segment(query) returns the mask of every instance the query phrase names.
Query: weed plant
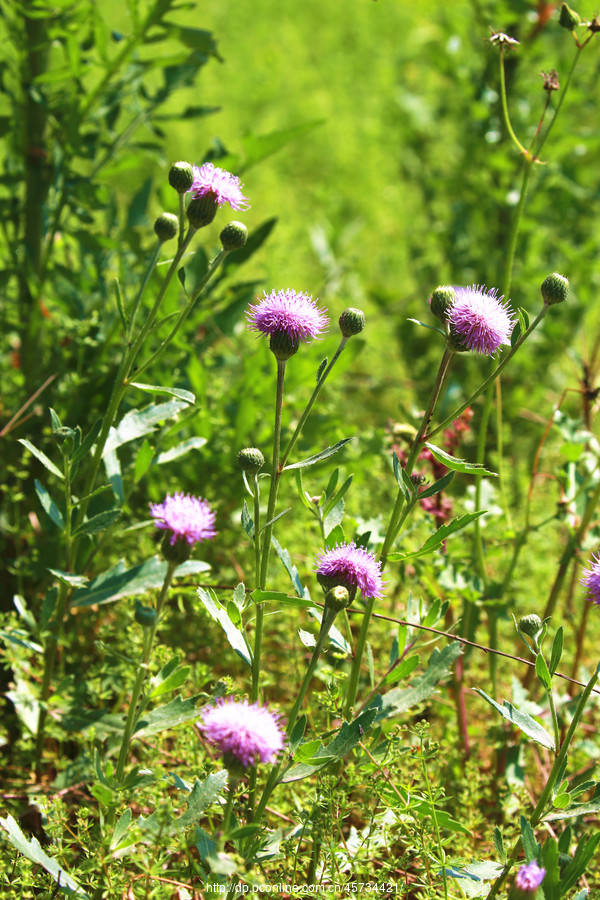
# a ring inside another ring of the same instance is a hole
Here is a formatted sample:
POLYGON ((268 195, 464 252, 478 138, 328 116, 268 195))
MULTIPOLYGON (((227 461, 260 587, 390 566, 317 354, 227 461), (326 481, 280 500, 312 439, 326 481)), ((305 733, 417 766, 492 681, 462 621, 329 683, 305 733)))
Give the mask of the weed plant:
MULTIPOLYGON (((108 898, 381 893, 416 898, 498 897, 589 898, 599 891, 598 660, 600 450, 597 437, 598 313, 584 303, 598 287, 594 168, 573 160, 597 157, 598 15, 562 4, 493 2, 449 9, 365 4, 348 17, 323 9, 325 46, 335 32, 357 36, 361 21, 407 25, 394 60, 406 78, 386 127, 404 136, 394 205, 358 259, 352 221, 378 207, 376 165, 353 164, 351 192, 341 197, 326 186, 345 148, 326 156, 320 185, 314 171, 321 123, 311 118, 240 138, 239 155, 217 140, 199 158, 176 162, 174 139, 182 119, 196 126, 216 109, 180 99, 223 59, 213 32, 196 27, 173 0, 133 1, 112 20, 102 4, 11 3, 4 18, 3 127, 7 150, 2 180, 4 287, 2 540, 7 572, 2 584, 3 726, 2 896, 108 898), (280 165, 287 166, 302 145, 312 178, 307 192, 302 168, 281 187, 291 210, 276 224, 280 165), (396 257, 380 255, 398 218, 406 238, 396 257), (307 217, 318 264, 299 266, 307 217), (529 75, 542 55, 548 62, 534 91, 529 75), (477 41, 459 62, 455 42, 477 41), (364 268, 377 244, 377 275, 364 268)), ((246 56, 264 26, 243 6, 231 25, 247 75, 260 96, 264 62, 246 56)), ((309 3, 300 28, 322 9, 309 3)), ((244 114, 259 122, 253 95, 244 114)), ((243 109, 243 83, 233 99, 243 109)))

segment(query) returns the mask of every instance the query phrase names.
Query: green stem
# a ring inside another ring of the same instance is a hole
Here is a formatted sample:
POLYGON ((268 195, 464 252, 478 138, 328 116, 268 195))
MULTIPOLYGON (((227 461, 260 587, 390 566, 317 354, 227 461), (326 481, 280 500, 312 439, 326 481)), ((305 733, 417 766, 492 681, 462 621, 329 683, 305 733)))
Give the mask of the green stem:
POLYGON ((281 475, 279 463, 280 453, 281 427, 285 370, 285 361, 277 360, 277 377, 273 449, 269 495, 266 517, 266 524, 263 531, 261 565, 259 584, 260 589, 264 590, 266 585, 271 539, 273 528, 272 519, 274 518, 276 505, 279 480, 281 475))
MULTIPOLYGON (((428 426, 450 365, 455 354, 446 345, 440 364, 430 399, 411 447, 405 468, 406 475, 411 475, 420 450, 424 435, 428 426)), ((365 645, 376 598, 368 599, 361 625, 347 687, 345 711, 345 716, 348 718, 355 703, 365 645)), ((399 488, 384 540, 380 556, 381 569, 384 569, 392 545, 409 513, 414 507, 414 502, 408 505, 404 511, 405 498, 403 489, 399 488)))
POLYGON ((528 152, 518 139, 512 127, 509 115, 506 88, 503 47, 500 44, 500 91, 503 115, 505 126, 513 142, 520 152, 528 157, 528 152))
POLYGON ((342 352, 348 340, 348 337, 342 337, 340 344, 330 362, 321 376, 315 387, 306 407, 299 420, 295 430, 282 456, 279 468, 283 469, 291 453, 308 417, 313 405, 317 398, 326 380, 342 352))
MULTIPOLYGON (((587 685, 579 701, 570 726, 559 752, 555 759, 547 781, 529 821, 532 828, 536 827, 541 820, 544 814, 557 778, 561 771, 572 740, 583 714, 587 702, 600 674, 600 664, 587 685)), ((510 853, 507 862, 500 876, 494 883, 488 896, 488 900, 493 900, 501 890, 511 869, 515 864, 522 848, 522 839, 518 838, 510 853)))
MULTIPOLYGON (((252 668, 252 679, 251 700, 253 704, 259 700, 260 686, 260 676, 262 645, 262 637, 264 625, 264 604, 256 603, 255 635, 252 668)), ((253 480, 254 504, 254 538, 255 560, 255 584, 259 585, 261 559, 259 535, 260 531, 260 497, 258 476, 254 473, 253 480)), ((253 765, 250 772, 248 808, 251 816, 252 814, 255 800, 257 779, 257 765, 253 765)))
MULTIPOLYGON (((130 744, 139 711, 138 706, 143 686, 148 674, 148 668, 155 636, 160 620, 163 607, 173 576, 178 564, 174 562, 169 562, 161 590, 156 605, 156 619, 152 626, 144 628, 142 654, 133 688, 127 717, 125 725, 114 778, 117 786, 121 786, 129 753, 130 744)), ((109 812, 108 821, 109 828, 115 824, 116 806, 112 806, 109 812)))
POLYGON ((425 757, 425 750, 422 737, 421 740, 421 759, 422 767, 431 813, 432 820, 434 827, 442 873, 445 900, 448 900, 448 888, 445 862, 446 857, 436 812, 434 799, 428 774, 427 763, 425 757))
POLYGON ((136 320, 140 304, 144 293, 159 256, 162 245, 162 241, 158 241, 149 263, 144 277, 137 294, 132 312, 126 339, 128 345, 132 340, 136 320))
POLYGON ((561 89, 559 99, 553 116, 546 131, 542 137, 536 149, 536 155, 538 158, 544 145, 552 130, 563 104, 570 86, 573 74, 578 62, 581 51, 584 46, 578 46, 565 83, 561 89))
MULTIPOLYGON (((210 264, 206 274, 193 293, 181 312, 171 330, 165 339, 161 342, 159 346, 149 358, 137 368, 135 373, 136 377, 155 362, 158 357, 166 350, 181 327, 191 312, 194 305, 200 294, 209 280, 230 251, 225 250, 221 250, 210 264)), ((178 252, 178 256, 186 248, 186 242, 178 252)))
MULTIPOLYGON (((288 720, 286 731, 288 738, 292 734, 297 718, 326 639, 337 614, 336 610, 326 603, 324 609, 319 633, 313 653, 288 720)), ((282 765, 280 762, 272 770, 264 789, 255 813, 252 819, 253 824, 261 819, 270 796, 277 784, 282 765)))

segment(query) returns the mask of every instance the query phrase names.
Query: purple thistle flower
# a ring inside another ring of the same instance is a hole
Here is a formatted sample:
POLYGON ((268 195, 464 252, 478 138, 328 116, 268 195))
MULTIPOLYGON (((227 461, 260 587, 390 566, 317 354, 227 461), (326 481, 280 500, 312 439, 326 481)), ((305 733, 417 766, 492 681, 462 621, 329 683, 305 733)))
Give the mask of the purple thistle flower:
POLYGON ((181 493, 177 493, 173 495, 168 495, 162 503, 150 503, 150 514, 156 520, 155 525, 159 529, 172 531, 170 544, 174 545, 178 538, 182 538, 191 546, 198 542, 215 537, 217 533, 214 527, 215 515, 207 501, 197 497, 181 493))
POLYGON ((580 581, 588 590, 589 594, 588 600, 596 605, 600 606, 600 553, 595 556, 592 555, 591 569, 584 569, 580 581))
POLYGON ((486 290, 485 286, 474 285, 469 288, 456 287, 456 295, 446 313, 451 335, 458 343, 461 350, 472 350, 492 357, 502 344, 509 344, 514 321, 509 307, 498 294, 496 289, 486 290))
POLYGON ((515 883, 515 888, 525 894, 535 894, 544 879, 546 872, 544 868, 539 867, 536 861, 533 861, 526 865, 522 866, 516 876, 515 883))
POLYGON ((216 705, 204 709, 201 722, 197 723, 200 730, 204 732, 207 741, 215 746, 222 756, 232 758, 247 768, 259 761, 263 763, 271 762, 284 747, 283 733, 280 727, 279 715, 270 712, 266 706, 261 706, 257 703, 251 704, 246 700, 237 702, 232 698, 218 700, 216 705))
POLYGON ((375 558, 373 554, 352 542, 337 545, 333 549, 321 552, 316 558, 317 568, 317 576, 320 582, 326 587, 332 586, 336 583, 348 588, 352 599, 357 589, 360 589, 365 598, 381 598, 383 593, 383 582, 380 563, 375 558))
POLYGON ((206 162, 201 167, 193 166, 194 179, 190 190, 194 198, 199 198, 209 194, 213 194, 217 205, 221 206, 228 202, 234 210, 248 209, 250 205, 247 198, 243 195, 241 190, 243 186, 238 177, 220 168, 216 167, 211 162, 206 162))
POLYGON ((325 308, 319 308, 311 295, 287 289, 267 294, 255 304, 250 304, 247 315, 249 329, 269 336, 283 334, 293 342, 306 341, 317 336, 329 323, 325 308))

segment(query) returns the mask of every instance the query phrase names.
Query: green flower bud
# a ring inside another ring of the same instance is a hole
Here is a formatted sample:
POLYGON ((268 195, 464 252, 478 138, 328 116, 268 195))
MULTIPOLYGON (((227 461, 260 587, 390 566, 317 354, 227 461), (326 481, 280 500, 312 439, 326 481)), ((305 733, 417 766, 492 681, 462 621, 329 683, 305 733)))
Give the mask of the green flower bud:
POLYGON ((448 332, 447 344, 448 348, 454 352, 468 352, 470 348, 467 344, 463 335, 458 334, 451 326, 448 332))
POLYGON ((263 454, 258 448, 245 448, 240 450, 237 456, 237 461, 240 468, 248 474, 253 475, 258 473, 263 466, 265 461, 263 454))
POLYGON ((325 605, 333 609, 336 613, 350 606, 352 602, 348 588, 342 585, 338 585, 328 590, 325 596, 325 605))
POLYGON ((545 305, 550 306, 565 301, 567 298, 569 290, 569 282, 567 278, 557 273, 553 273, 545 278, 541 286, 541 292, 545 305))
POLYGON ((163 213, 155 220, 154 227, 155 234, 162 243, 175 237, 178 233, 179 225, 177 216, 169 213, 163 213))
POLYGON ((152 627, 156 624, 157 618, 157 612, 154 608, 143 605, 137 600, 135 607, 135 621, 144 628, 152 627))
POLYGON ((339 318, 339 327, 344 338, 349 338, 360 333, 365 328, 365 316, 363 311, 357 308, 348 307, 343 311, 339 318))
POLYGON ((220 239, 224 250, 231 251, 241 249, 246 243, 248 236, 248 228, 242 223, 237 221, 233 221, 224 227, 220 234, 220 239))
POLYGON ((192 547, 184 538, 177 538, 173 544, 171 544, 171 534, 167 531, 161 543, 161 551, 164 558, 167 562, 174 563, 179 565, 185 562, 191 557, 192 547))
POLYGON ((194 178, 193 167, 187 162, 181 161, 172 165, 169 172, 169 183, 178 193, 182 194, 188 191, 192 186, 194 178))
MULTIPOLYGON (((350 606, 356 596, 357 586, 347 584, 343 579, 338 576, 331 575, 327 575, 317 572, 317 579, 325 594, 325 601, 338 588, 342 588, 348 596, 348 600, 344 606, 350 606)), ((339 597, 342 595, 336 595, 339 597)))
POLYGON ((59 446, 64 456, 68 456, 73 448, 75 433, 73 429, 65 426, 62 426, 53 431, 52 436, 57 445, 59 446))
POLYGON ((530 614, 521 618, 518 623, 519 630, 524 634, 531 637, 536 637, 541 632, 543 625, 542 621, 538 615, 534 614, 530 614))
POLYGON ((271 351, 279 361, 285 361, 292 357, 299 349, 299 339, 291 337, 285 331, 271 333, 269 346, 271 351))
POLYGON ((192 199, 188 205, 187 210, 187 216, 190 223, 194 228, 198 229, 208 225, 214 220, 218 209, 216 194, 211 191, 201 196, 192 199))
POLYGON ((447 312, 449 308, 454 301, 456 296, 455 290, 452 286, 445 285, 436 287, 432 294, 430 305, 432 314, 444 322, 447 320, 447 312))
POLYGON ((581 24, 581 19, 578 13, 573 10, 565 3, 563 3, 560 12, 559 21, 559 25, 568 30, 573 31, 577 25, 581 24))

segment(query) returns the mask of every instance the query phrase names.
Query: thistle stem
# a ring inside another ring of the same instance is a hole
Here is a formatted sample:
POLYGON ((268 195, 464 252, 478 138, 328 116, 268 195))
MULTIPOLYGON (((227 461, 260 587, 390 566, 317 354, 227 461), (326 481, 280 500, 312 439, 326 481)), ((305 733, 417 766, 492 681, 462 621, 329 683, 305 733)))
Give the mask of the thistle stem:
POLYGON ((272 532, 273 528, 272 520, 275 514, 278 487, 281 474, 279 465, 284 382, 285 376, 285 361, 277 360, 277 376, 275 416, 272 463, 269 496, 266 517, 266 524, 263 531, 261 565, 259 584, 260 589, 264 590, 266 584, 272 532))

